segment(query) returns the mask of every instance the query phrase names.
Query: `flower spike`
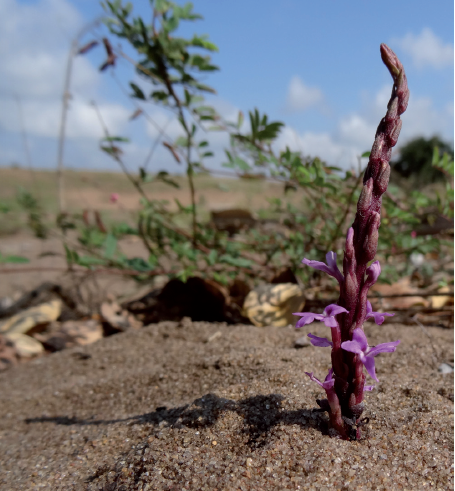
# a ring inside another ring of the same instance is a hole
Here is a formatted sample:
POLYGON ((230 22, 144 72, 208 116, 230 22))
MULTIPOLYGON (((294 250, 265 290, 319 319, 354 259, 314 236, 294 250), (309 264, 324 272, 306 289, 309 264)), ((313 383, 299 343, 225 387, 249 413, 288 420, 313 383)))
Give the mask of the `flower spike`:
POLYGON ((312 344, 319 347, 331 347, 332 367, 323 383, 310 372, 304 372, 326 391, 328 406, 319 404, 323 410, 328 410, 332 428, 344 439, 360 439, 361 431, 364 393, 373 390, 374 386, 365 384, 364 366, 370 376, 377 381, 374 357, 381 353, 394 352, 400 340, 369 347, 363 328, 364 321, 371 318, 380 326, 391 313, 374 312, 368 298, 369 289, 376 283, 381 273, 380 262, 374 260, 378 246, 379 230, 381 223, 382 196, 387 190, 391 171, 389 163, 393 148, 397 143, 402 125, 400 116, 406 109, 410 97, 405 72, 399 59, 387 45, 381 44, 381 56, 393 79, 393 87, 386 114, 379 123, 363 178, 363 187, 360 194, 354 220, 347 233, 345 242, 342 272, 338 269, 335 252, 331 251, 327 253, 325 262, 303 259, 303 264, 324 272, 336 279, 340 287, 340 293, 336 304, 330 304, 321 315, 307 312, 293 314, 301 317, 296 324, 298 328, 318 320, 331 328, 331 339, 308 334, 312 344))

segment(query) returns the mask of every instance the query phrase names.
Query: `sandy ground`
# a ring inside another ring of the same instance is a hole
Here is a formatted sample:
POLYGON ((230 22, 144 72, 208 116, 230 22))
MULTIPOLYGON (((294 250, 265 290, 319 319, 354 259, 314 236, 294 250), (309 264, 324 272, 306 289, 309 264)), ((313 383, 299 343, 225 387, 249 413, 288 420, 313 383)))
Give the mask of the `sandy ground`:
MULTIPOLYGON (((90 346, 68 350, 33 360, 0 374, 0 489, 5 490, 236 490, 327 489, 350 490, 453 489, 453 374, 439 374, 437 368, 440 362, 453 362, 453 331, 429 327, 425 333, 419 328, 390 323, 380 327, 369 323, 365 329, 372 344, 398 339, 402 341, 396 353, 376 357, 377 374, 381 382, 375 390, 367 395, 365 416, 370 418, 362 440, 349 442, 331 438, 327 433, 327 417, 314 411, 316 398, 323 395, 319 387, 304 375, 303 371, 314 371, 316 376, 324 377, 329 363, 329 351, 311 346, 299 349, 293 347, 295 339, 310 331, 290 328, 263 328, 219 324, 166 322, 106 338, 90 346)), ((327 335, 325 325, 314 324, 310 330, 317 335, 327 335)))

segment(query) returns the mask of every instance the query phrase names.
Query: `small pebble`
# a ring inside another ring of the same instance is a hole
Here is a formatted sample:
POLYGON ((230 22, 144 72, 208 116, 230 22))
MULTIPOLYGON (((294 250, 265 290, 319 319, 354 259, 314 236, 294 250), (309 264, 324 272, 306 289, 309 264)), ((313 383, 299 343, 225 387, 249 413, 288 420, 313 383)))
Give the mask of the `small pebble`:
POLYGON ((294 347, 297 349, 309 346, 311 345, 311 343, 308 337, 306 335, 298 338, 294 343, 294 347))
POLYGON ((438 368, 438 372, 444 374, 446 374, 454 372, 454 368, 453 365, 446 363, 442 363, 438 368))

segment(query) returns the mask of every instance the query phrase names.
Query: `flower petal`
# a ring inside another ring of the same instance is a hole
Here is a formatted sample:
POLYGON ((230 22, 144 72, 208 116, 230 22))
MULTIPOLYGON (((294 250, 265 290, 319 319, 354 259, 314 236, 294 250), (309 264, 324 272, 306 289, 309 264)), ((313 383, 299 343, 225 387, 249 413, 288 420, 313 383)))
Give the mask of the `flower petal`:
POLYGON ((327 316, 329 317, 325 317, 323 321, 326 326, 332 328, 332 327, 336 327, 338 326, 338 322, 336 321, 335 317, 327 316))
POLYGON ((393 316, 396 314, 392 313, 382 313, 370 311, 368 314, 368 306, 367 308, 367 312, 366 319, 373 318, 375 323, 378 325, 382 325, 384 321, 386 316, 393 316))
POLYGON ((376 324, 381 325, 384 321, 385 316, 393 316, 396 314, 390 313, 383 313, 375 312, 372 310, 372 306, 370 302, 367 300, 366 307, 366 315, 365 319, 373 318, 376 323, 376 324))
POLYGON ((361 347, 362 351, 366 351, 368 347, 368 344, 366 336, 362 328, 358 328, 353 331, 353 338, 352 336, 353 341, 357 341, 361 347))
POLYGON ((345 350, 346 351, 352 352, 358 354, 363 353, 361 345, 356 341, 346 341, 342 343, 341 344, 341 348, 345 350))
POLYGON ((366 269, 366 273, 368 277, 366 284, 367 282, 369 287, 376 283, 377 280, 381 272, 381 267, 379 261, 375 261, 366 269))
POLYGON ((325 382, 330 381, 332 378, 333 380, 333 368, 330 368, 327 375, 325 379, 325 382))
POLYGON ((323 387, 323 383, 320 381, 315 377, 314 378, 313 372, 304 372, 310 379, 318 384, 322 387, 323 387))
POLYGON ((320 347, 324 347, 333 346, 332 342, 326 338, 316 336, 310 333, 309 332, 308 336, 310 339, 311 343, 315 346, 320 347))
POLYGON ((314 320, 314 314, 305 312, 306 313, 293 313, 293 315, 300 316, 301 318, 297 321, 296 326, 296 328, 299 328, 305 325, 312 323, 314 320))
POLYGON ((336 262, 337 256, 337 254, 332 251, 331 251, 326 254, 326 261, 328 266, 332 272, 332 276, 334 276, 340 283, 344 281, 344 277, 338 267, 336 262))
POLYGON ((335 380, 333 377, 333 369, 331 368, 328 373, 322 385, 322 387, 326 390, 332 389, 334 385, 335 381, 335 380))
POLYGON ((324 310, 324 314, 328 316, 333 316, 337 315, 341 313, 349 313, 346 309, 336 304, 329 304, 324 310))
POLYGON ((364 388, 364 392, 367 391, 372 391, 375 387, 376 386, 369 385, 365 385, 364 388))
POLYGON ((376 356, 380 353, 390 352, 394 352, 395 351, 398 344, 400 344, 400 340, 399 340, 392 342, 382 343, 370 349, 367 354, 367 357, 372 357, 376 356))
POLYGON ((367 356, 362 358, 364 359, 362 360, 361 360, 365 367, 368 373, 374 380, 379 381, 377 378, 375 371, 375 364, 374 357, 372 356, 367 356))
POLYGON ((311 260, 304 258, 302 261, 302 263, 313 268, 324 272, 337 279, 341 284, 344 280, 344 277, 338 268, 336 264, 336 253, 330 252, 325 256, 328 264, 318 261, 311 260))
POLYGON ((293 315, 299 316, 302 318, 298 320, 296 324, 296 328, 299 328, 303 326, 311 323, 315 320, 319 320, 320 321, 324 320, 325 317, 321 314, 316 314, 309 312, 305 312, 301 313, 293 313, 293 315))

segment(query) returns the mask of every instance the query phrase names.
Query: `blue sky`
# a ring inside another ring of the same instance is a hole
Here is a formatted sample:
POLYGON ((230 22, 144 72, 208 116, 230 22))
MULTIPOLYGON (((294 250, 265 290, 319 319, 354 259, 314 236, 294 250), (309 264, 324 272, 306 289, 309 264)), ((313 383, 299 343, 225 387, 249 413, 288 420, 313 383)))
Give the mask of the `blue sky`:
MULTIPOLYGON (((181 34, 207 33, 220 50, 212 58, 221 70, 209 76, 206 81, 217 90, 217 96, 210 99, 223 116, 234 119, 239 110, 246 112, 256 107, 271 118, 285 123, 277 148, 291 147, 345 168, 357 165, 356 156, 371 147, 376 127, 385 110, 392 86, 390 76, 380 59, 379 44, 384 41, 395 51, 405 66, 411 93, 409 109, 403 116, 402 143, 414 137, 438 135, 453 142, 453 67, 454 13, 452 0, 437 0, 431 4, 419 0, 370 2, 360 1, 254 0, 233 1, 194 0, 195 11, 203 15, 205 20, 183 24, 181 34)), ((13 161, 27 166, 21 127, 25 127, 33 167, 55 168, 57 159, 57 142, 64 72, 70 43, 80 29, 104 12, 95 0, 1 0, 0 5, 0 165, 10 165, 13 161)), ((100 47, 89 55, 74 60, 64 165, 75 168, 114 169, 116 164, 98 150, 102 130, 90 101, 96 101, 111 132, 129 136, 133 142, 126 148, 125 159, 130 169, 137 169, 143 162, 158 133, 143 119, 127 122, 134 107, 109 73, 99 73, 97 69, 104 57, 100 47)), ((171 140, 179 135, 178 123, 162 109, 149 105, 143 107, 159 126, 167 124, 166 133, 171 140)), ((159 146, 150 165, 151 170, 181 171, 164 148, 159 146)), ((221 134, 212 134, 211 141, 216 156, 207 166, 220 168, 227 139, 221 134)), ((137 78, 130 64, 120 59, 115 74, 126 89, 128 80, 137 78)), ((133 1, 135 11, 150 19, 149 1, 133 1)), ((80 42, 92 40, 90 31, 80 42)))

